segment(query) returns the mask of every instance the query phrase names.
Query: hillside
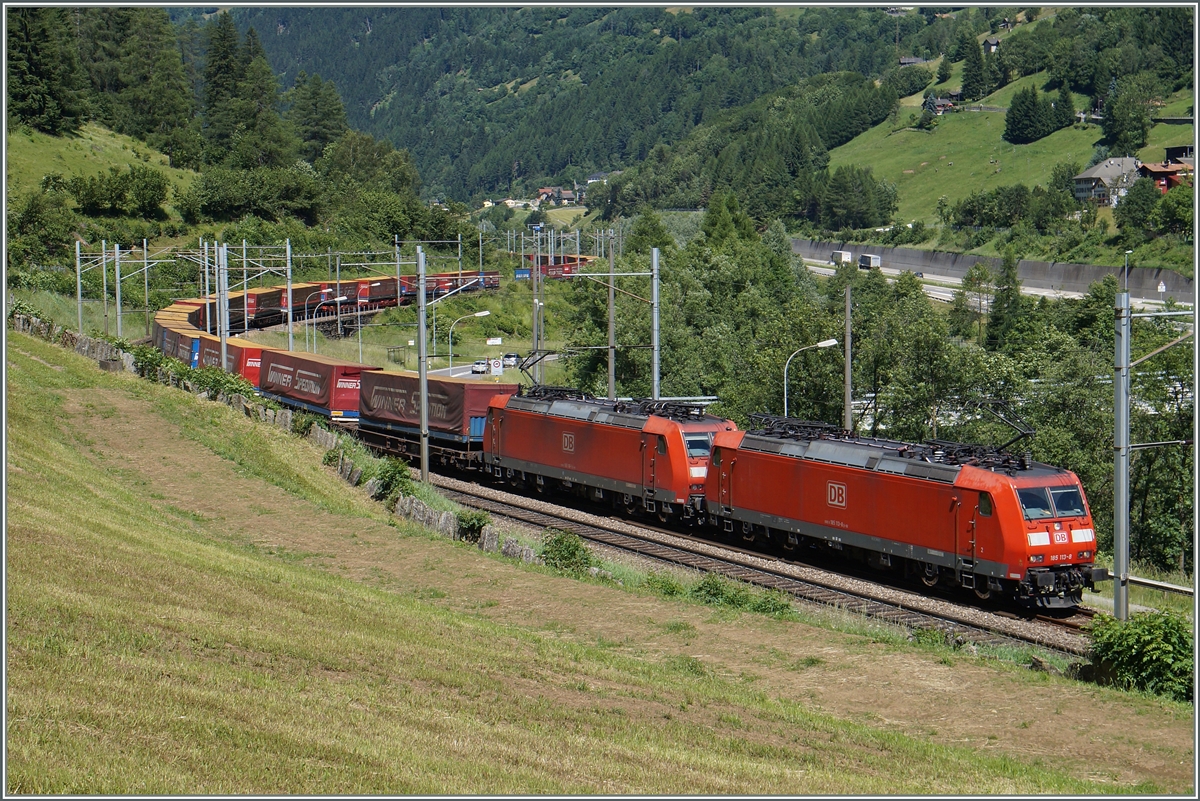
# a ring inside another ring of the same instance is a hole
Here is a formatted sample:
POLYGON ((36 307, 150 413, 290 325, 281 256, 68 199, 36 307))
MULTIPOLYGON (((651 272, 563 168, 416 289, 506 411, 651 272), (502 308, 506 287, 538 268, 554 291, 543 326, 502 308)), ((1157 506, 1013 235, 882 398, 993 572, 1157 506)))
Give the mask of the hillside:
MULTIPOLYGON (((934 131, 895 130, 897 125, 887 120, 829 152, 829 167, 869 165, 876 176, 897 184, 899 203, 896 219, 901 222, 920 220, 928 224, 937 223, 937 200, 944 195, 951 204, 972 193, 1016 183, 1048 185, 1052 167, 1058 163, 1075 163, 1085 167, 1104 138, 1100 125, 1069 126, 1031 144, 1013 145, 1003 140, 1004 113, 964 111, 941 116, 934 131)), ((1137 153, 1143 162, 1163 161, 1165 147, 1190 143, 1194 136, 1194 126, 1158 124, 1150 129, 1147 145, 1137 153)), ((1040 74, 1023 78, 978 101, 980 105, 1006 107, 1016 91, 1029 85, 1042 89, 1046 75, 1040 74)), ((1087 98, 1076 94, 1077 107, 1083 107, 1087 98)), ((1171 103, 1177 107, 1185 94, 1181 91, 1171 103)), ((953 78, 946 85, 955 86, 953 78)))
POLYGON ((95 123, 84 126, 78 135, 52 136, 30 129, 13 130, 10 126, 6 142, 6 171, 9 195, 37 188, 46 174, 59 173, 65 178, 93 175, 104 172, 113 167, 124 169, 133 164, 148 164, 165 173, 174 185, 185 191, 197 177, 195 171, 171 168, 167 157, 153 148, 131 137, 115 133, 95 123))
POLYGON ((392 520, 322 466, 315 446, 175 390, 100 371, 90 362, 20 334, 8 338, 7 793, 183 794, 360 793, 1013 793, 1191 793, 1192 707, 1098 688, 918 642, 847 616, 805 613, 797 621, 742 614, 551 575, 392 520), (1052 731, 1031 750, 1029 731, 1052 731))

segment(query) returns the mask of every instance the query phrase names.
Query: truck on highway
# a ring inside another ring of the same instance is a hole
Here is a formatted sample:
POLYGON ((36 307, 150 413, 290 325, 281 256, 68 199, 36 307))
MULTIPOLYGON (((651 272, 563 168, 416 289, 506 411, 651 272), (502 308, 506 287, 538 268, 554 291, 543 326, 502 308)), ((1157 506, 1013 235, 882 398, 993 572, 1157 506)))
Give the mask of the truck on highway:
POLYGON ((837 265, 853 263, 853 254, 849 251, 833 251, 830 260, 832 264, 837 265))
POLYGON ((877 268, 881 267, 881 257, 877 255, 863 254, 859 256, 858 263, 860 269, 868 270, 873 268, 877 268))

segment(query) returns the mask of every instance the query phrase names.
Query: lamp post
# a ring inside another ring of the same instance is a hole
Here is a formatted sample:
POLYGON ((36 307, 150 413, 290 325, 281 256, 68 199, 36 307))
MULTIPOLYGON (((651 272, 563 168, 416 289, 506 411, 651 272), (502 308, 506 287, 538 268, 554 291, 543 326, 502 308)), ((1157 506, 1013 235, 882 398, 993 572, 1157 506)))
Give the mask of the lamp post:
POLYGON ((1124 275, 1124 291, 1128 293, 1128 276, 1129 256, 1132 252, 1132 250, 1125 250, 1124 275))
POLYGON ((788 385, 788 369, 792 358, 801 352, 815 348, 826 348, 838 345, 838 339, 827 339, 814 344, 800 348, 795 351, 790 355, 785 363, 784 376, 784 388, 783 399, 784 417, 788 417, 788 397, 787 393, 788 385))
MULTIPOLYGON (((356 302, 358 338, 359 354, 359 363, 363 363, 362 350, 362 337, 361 330, 362 326, 361 319, 361 306, 364 301, 360 296, 356 302)), ((374 282, 368 285, 370 287, 375 287, 379 286, 381 282, 374 282)))
MULTIPOLYGON (((328 290, 317 290, 317 291, 309 294, 305 300, 305 308, 307 311, 307 305, 313 296, 328 290)), ((306 340, 305 339, 306 353, 308 350, 308 327, 306 324, 304 329, 306 340)), ((315 342, 315 322, 314 325, 314 332, 313 337, 315 342)))
POLYGON ((313 318, 314 318, 313 327, 313 353, 317 354, 317 345, 315 325, 315 319, 320 306, 326 303, 338 303, 348 300, 347 296, 344 295, 333 298, 320 301, 314 309, 313 318))
POLYGON ((453 353, 453 329, 457 322, 474 317, 477 318, 485 317, 490 315, 490 310, 483 310, 478 312, 461 317, 455 320, 451 325, 449 331, 449 341, 448 345, 449 349, 449 376, 453 377, 452 367, 453 353))

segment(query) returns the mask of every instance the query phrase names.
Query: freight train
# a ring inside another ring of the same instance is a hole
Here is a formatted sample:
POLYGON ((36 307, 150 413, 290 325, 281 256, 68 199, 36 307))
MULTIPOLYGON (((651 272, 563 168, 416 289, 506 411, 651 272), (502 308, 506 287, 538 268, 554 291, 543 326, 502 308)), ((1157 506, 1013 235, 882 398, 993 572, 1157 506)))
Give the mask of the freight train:
MULTIPOLYGON (((757 415, 748 431, 695 405, 667 401, 597 399, 573 389, 429 377, 430 455, 435 462, 535 494, 567 494, 714 539, 732 539, 745 547, 788 556, 805 551, 836 552, 877 571, 912 580, 915 586, 957 588, 1031 609, 1072 608, 1080 603, 1083 589, 1109 579, 1106 569, 1095 566, 1095 533, 1083 488, 1073 472, 993 449, 936 440, 918 444, 864 437, 821 423, 757 415)), ((279 350, 235 338, 227 340, 227 369, 240 373, 269 399, 340 421, 356 420, 358 436, 381 451, 410 456, 419 452, 419 387, 417 373, 386 370, 304 353, 279 350)), ((198 306, 166 308, 155 317, 153 345, 194 365, 219 362, 219 342, 195 328, 198 306)))

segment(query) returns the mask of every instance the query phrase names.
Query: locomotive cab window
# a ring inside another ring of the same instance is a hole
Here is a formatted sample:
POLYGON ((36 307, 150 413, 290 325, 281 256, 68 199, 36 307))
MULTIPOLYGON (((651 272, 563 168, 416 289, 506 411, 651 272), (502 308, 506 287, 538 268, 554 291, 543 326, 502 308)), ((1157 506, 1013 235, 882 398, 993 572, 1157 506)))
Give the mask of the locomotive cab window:
POLYGON ((712 433, 696 432, 695 433, 685 433, 685 441, 689 457, 694 458, 705 457, 709 455, 711 449, 712 433))
POLYGON ((1037 488, 1018 488, 1017 493, 1024 512, 1025 519, 1029 520, 1053 517, 1054 513, 1046 489, 1039 487, 1037 488))
POLYGON ((1058 517, 1079 516, 1086 515, 1082 494, 1078 487, 1050 488, 1050 494, 1058 517))
POLYGON ((992 515, 993 506, 990 494, 986 492, 981 492, 979 500, 979 512, 982 516, 989 517, 992 515))
POLYGON ((667 450, 666 439, 662 436, 657 436, 657 450, 659 454, 666 454, 667 450))
POLYGON ((711 463, 714 467, 719 467, 721 463, 721 448, 715 448, 712 450, 711 463))

